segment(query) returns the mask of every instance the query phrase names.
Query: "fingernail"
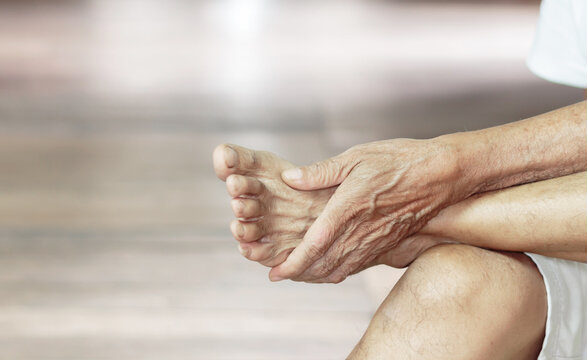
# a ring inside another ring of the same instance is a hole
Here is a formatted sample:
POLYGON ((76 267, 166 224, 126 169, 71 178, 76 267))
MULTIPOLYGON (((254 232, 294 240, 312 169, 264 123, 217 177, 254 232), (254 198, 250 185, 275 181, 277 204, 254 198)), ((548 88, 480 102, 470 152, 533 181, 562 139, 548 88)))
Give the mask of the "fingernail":
POLYGON ((286 170, 283 173, 283 177, 284 177, 290 180, 298 180, 302 178, 302 172, 300 168, 294 168, 286 170))
POLYGON ((235 150, 227 146, 226 146, 224 150, 224 154, 225 162, 227 167, 230 168, 234 167, 237 163, 238 158, 237 154, 235 150))

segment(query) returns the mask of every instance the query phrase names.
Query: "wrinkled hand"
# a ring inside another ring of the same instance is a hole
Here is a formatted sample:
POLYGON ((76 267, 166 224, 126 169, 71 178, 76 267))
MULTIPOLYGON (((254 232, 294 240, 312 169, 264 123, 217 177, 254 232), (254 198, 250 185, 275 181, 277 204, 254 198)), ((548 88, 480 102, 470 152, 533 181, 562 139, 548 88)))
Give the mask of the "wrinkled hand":
POLYGON ((349 275, 361 270, 398 246, 402 240, 415 233, 442 209, 467 197, 473 192, 461 180, 460 171, 453 149, 436 139, 427 140, 395 139, 356 146, 337 156, 306 167, 286 170, 282 174, 283 180, 291 187, 300 190, 315 190, 339 185, 323 212, 305 234, 303 241, 290 255, 285 262, 270 271, 271 280, 291 279, 298 281, 339 283, 349 275))

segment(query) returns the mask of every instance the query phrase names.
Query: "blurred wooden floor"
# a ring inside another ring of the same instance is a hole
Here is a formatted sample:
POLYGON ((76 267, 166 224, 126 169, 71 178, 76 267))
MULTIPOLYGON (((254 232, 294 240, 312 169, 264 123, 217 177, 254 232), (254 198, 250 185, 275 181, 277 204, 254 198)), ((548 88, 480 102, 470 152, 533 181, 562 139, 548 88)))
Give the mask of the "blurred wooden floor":
POLYGON ((0 359, 128 360, 223 359, 342 359, 359 339, 379 301, 398 273, 378 268, 337 285, 312 285, 287 282, 272 284, 267 279, 267 269, 241 258, 227 228, 231 216, 223 184, 212 175, 211 152, 216 143, 229 142, 273 151, 300 164, 329 156, 359 142, 402 136, 425 137, 501 124, 580 100, 581 92, 541 81, 524 69, 524 53, 530 45, 536 5, 418 5, 346 1, 284 2, 242 1, 247 7, 219 8, 212 2, 165 1, 127 2, 0 2, 0 359), (274 29, 260 32, 247 22, 222 28, 235 14, 274 29), (246 50, 250 47, 267 56, 261 66, 246 50), (438 50, 439 33, 450 40, 444 52, 438 50), (269 18, 258 18, 261 4, 268 7, 269 18), (227 42, 217 43, 217 32, 224 29, 227 42))

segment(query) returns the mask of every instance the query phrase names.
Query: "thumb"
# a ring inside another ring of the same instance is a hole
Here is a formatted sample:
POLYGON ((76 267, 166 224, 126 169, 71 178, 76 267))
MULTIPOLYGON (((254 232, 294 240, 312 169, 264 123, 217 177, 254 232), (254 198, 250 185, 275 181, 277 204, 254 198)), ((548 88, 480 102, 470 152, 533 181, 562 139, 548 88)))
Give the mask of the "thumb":
POLYGON ((295 189, 302 190, 310 190, 323 189, 341 184, 348 175, 352 169, 352 165, 347 157, 339 156, 318 162, 308 166, 288 169, 282 172, 281 176, 284 182, 289 186, 295 189))

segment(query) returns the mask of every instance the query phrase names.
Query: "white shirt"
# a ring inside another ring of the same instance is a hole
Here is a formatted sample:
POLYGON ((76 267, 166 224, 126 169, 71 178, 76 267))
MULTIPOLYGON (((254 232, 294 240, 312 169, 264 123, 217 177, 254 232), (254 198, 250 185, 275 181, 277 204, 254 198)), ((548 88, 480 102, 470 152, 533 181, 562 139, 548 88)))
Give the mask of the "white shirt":
POLYGON ((543 0, 540 9, 540 17, 532 49, 527 60, 528 66, 533 73, 547 80, 566 85, 582 88, 587 88, 587 0, 543 0))

